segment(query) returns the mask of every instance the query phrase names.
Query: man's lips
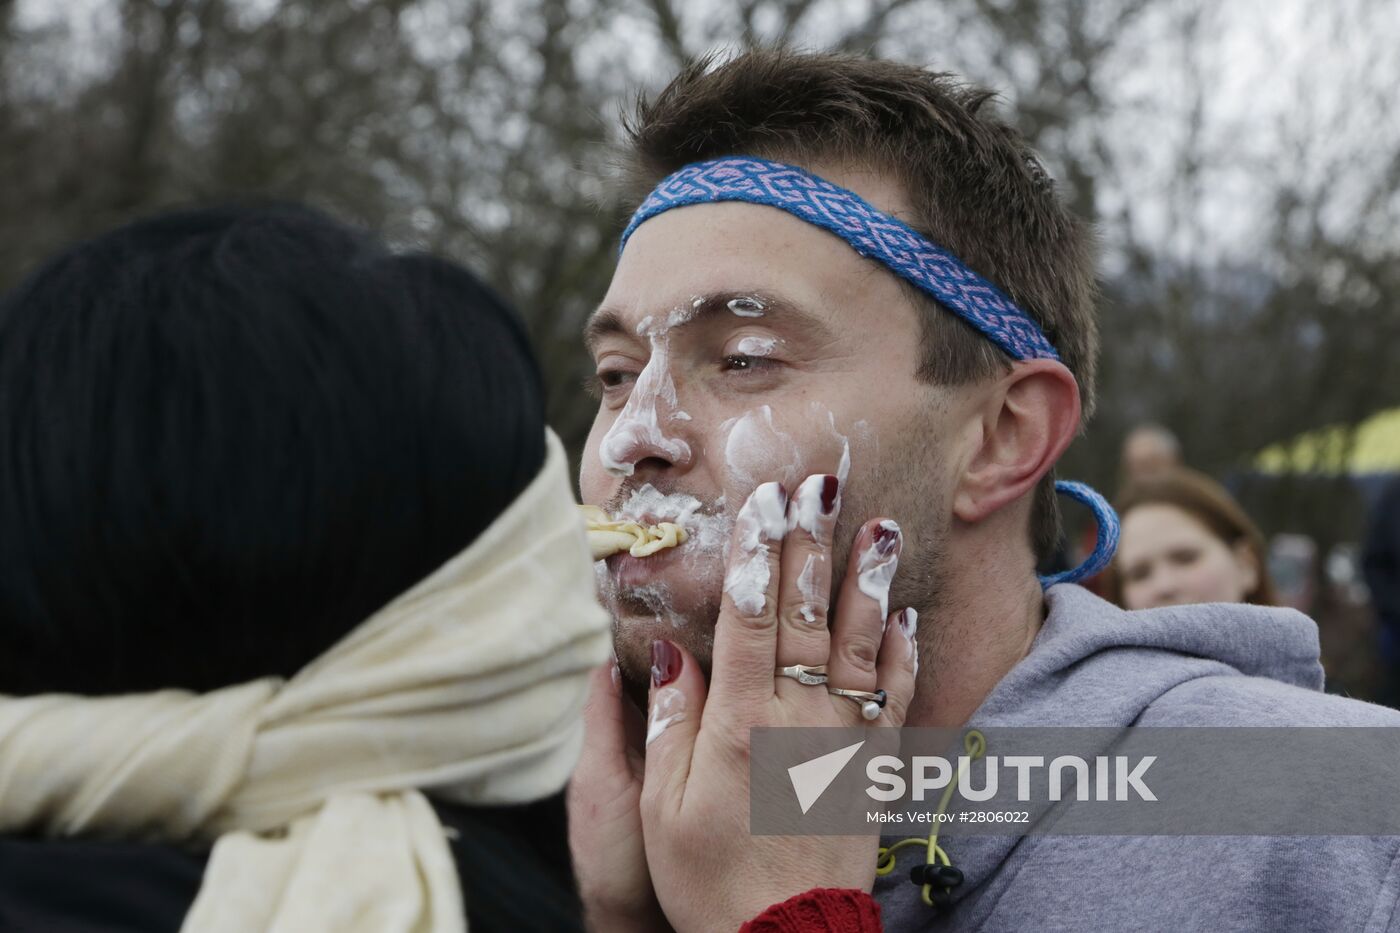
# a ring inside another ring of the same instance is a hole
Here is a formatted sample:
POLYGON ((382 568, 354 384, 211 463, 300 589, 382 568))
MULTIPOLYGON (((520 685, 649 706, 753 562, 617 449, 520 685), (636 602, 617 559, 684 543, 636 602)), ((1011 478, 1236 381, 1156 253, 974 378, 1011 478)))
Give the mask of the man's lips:
POLYGON ((674 564, 679 556, 679 551, 686 546, 682 544, 675 548, 669 548, 645 557, 635 557, 626 552, 617 553, 607 558, 606 563, 609 572, 621 586, 636 586, 645 584, 674 564))

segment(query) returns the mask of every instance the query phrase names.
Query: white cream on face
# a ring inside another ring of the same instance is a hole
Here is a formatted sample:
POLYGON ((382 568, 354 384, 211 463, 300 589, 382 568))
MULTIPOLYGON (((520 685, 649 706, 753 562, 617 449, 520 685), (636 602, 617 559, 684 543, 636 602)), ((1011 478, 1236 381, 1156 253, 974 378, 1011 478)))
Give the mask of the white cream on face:
POLYGON ((763 316, 765 306, 762 301, 755 297, 750 296, 731 299, 727 304, 728 309, 734 314, 741 317, 757 318, 763 316))
POLYGON ((778 484, 769 482, 758 486, 746 501, 736 518, 735 531, 739 551, 733 555, 724 583, 724 589, 741 613, 753 617, 763 614, 770 579, 768 542, 782 540, 786 533, 785 501, 778 484))
POLYGON ((766 404, 735 419, 728 420, 721 424, 721 430, 727 430, 724 451, 724 458, 727 471, 733 479, 733 486, 740 488, 752 488, 764 477, 785 476, 794 470, 798 463, 798 449, 792 437, 774 426, 772 409, 766 404))
POLYGON ((673 420, 679 408, 675 385, 670 366, 670 331, 694 318, 695 308, 679 308, 671 311, 664 323, 657 323, 652 316, 644 317, 637 327, 637 334, 648 338, 652 350, 648 362, 636 379, 625 405, 599 445, 599 459, 606 471, 615 476, 630 476, 635 470, 630 458, 638 448, 648 447, 663 452, 672 462, 690 459, 690 447, 683 439, 668 437, 662 426, 663 421, 673 420))
POLYGON ((814 554, 808 554, 805 560, 804 566, 797 580, 797 589, 803 600, 799 610, 802 617, 807 623, 816 623, 815 607, 826 602, 825 598, 818 588, 816 581, 817 567, 826 560, 814 554))
MULTIPOLYGON (((841 454, 836 473, 842 490, 844 490, 851 463, 850 445, 848 437, 837 429, 834 413, 817 402, 812 402, 809 406, 809 412, 814 422, 824 415, 829 429, 833 437, 841 446, 841 454)), ((855 430, 863 430, 868 433, 868 424, 862 420, 854 423, 855 430)))
POLYGON ((877 536, 861 553, 858 563, 858 586, 861 592, 879 603, 882 622, 888 618, 888 593, 898 562, 898 546, 900 534, 898 525, 894 521, 885 520, 880 523, 880 528, 893 533, 882 540, 877 536))
POLYGON ((685 720, 685 696, 677 687, 667 686, 659 689, 653 697, 645 743, 648 746, 663 734, 671 725, 685 720))
POLYGON ((777 338, 751 335, 747 335, 739 340, 736 347, 738 353, 746 356, 759 357, 772 356, 778 342, 777 338))
POLYGON ((687 527, 691 518, 701 507, 700 499, 683 493, 663 494, 648 482, 633 491, 617 512, 617 518, 644 523, 671 522, 687 527))
MULTIPOLYGON (((727 471, 737 484, 750 485, 757 477, 778 475, 792 477, 806 472, 804 462, 808 459, 789 435, 775 427, 771 407, 762 406, 720 426, 726 431, 725 462, 727 471)), ((823 421, 830 428, 832 442, 840 445, 840 461, 837 468, 838 490, 836 503, 829 515, 823 513, 820 500, 826 474, 812 474, 805 478, 788 504, 785 531, 802 528, 815 537, 829 538, 839 509, 840 493, 850 468, 850 445, 846 437, 835 428, 835 418, 830 410, 815 402, 809 406, 808 419, 812 429, 803 429, 803 436, 819 435, 823 421)), ((808 558, 796 583, 805 604, 798 610, 806 621, 817 622, 816 607, 827 604, 827 595, 818 591, 817 573, 822 560, 814 556, 808 558)), ((754 576, 758 574, 760 565, 751 556, 745 559, 754 576)), ((874 568, 870 585, 874 586, 884 571, 874 568)), ((756 601, 757 611, 761 611, 762 601, 756 601)), ((764 563, 761 572, 768 572, 764 563)))
MULTIPOLYGON (((685 493, 664 494, 648 483, 632 491, 616 510, 616 518, 647 524, 665 521, 674 522, 686 530, 688 539, 675 550, 679 573, 701 587, 719 586, 721 582, 722 560, 730 541, 734 520, 725 510, 723 495, 707 510, 699 498, 685 493)), ((656 624, 667 622, 673 627, 683 627, 688 621, 687 616, 675 610, 671 586, 658 581, 640 585, 630 585, 625 589, 630 598, 643 602, 656 624)), ((595 563, 600 598, 604 605, 612 605, 619 592, 619 584, 602 561, 595 563)))
MULTIPOLYGON (((836 426, 836 415, 823 403, 808 400, 798 425, 778 427, 772 408, 764 405, 723 422, 713 436, 720 440, 719 452, 711 442, 705 454, 722 453, 725 489, 753 490, 761 480, 779 480, 791 485, 808 476, 810 466, 817 463, 836 474, 843 486, 850 470, 851 442, 836 426)), ((707 508, 694 495, 664 494, 648 484, 638 489, 619 507, 617 516, 633 520, 672 521, 686 529, 690 539, 675 551, 675 566, 666 576, 687 580, 686 592, 696 587, 712 594, 715 587, 739 586, 739 597, 762 612, 761 596, 769 581, 758 584, 759 575, 767 570, 766 560, 756 563, 751 552, 745 555, 737 575, 726 563, 735 516, 724 511, 723 497, 707 508)), ((681 438, 664 436, 667 427, 692 420, 678 405, 676 381, 671 376, 671 330, 692 320, 710 298, 698 297, 664 315, 647 316, 636 326, 637 335, 649 341, 653 353, 634 383, 623 411, 599 444, 599 460, 614 475, 629 475, 638 456, 635 446, 641 439, 663 452, 675 441, 674 455, 690 455, 690 448, 681 438)), ((653 620, 681 624, 685 616, 675 611, 671 591, 660 584, 627 588, 633 598, 644 598, 653 620)), ((805 566, 799 581, 806 607, 799 611, 810 621, 817 621, 816 608, 826 604, 829 594, 817 592, 818 571, 826 570, 819 558, 805 566)), ((820 520, 820 485, 800 499, 798 515, 787 521, 790 527, 818 528, 820 520)), ((771 355, 783 342, 777 337, 749 334, 737 340, 737 352, 752 356, 771 355)), ((762 300, 746 296, 731 300, 728 309, 738 317, 763 317, 762 300)), ((607 581, 616 592, 615 578, 607 581)))
POLYGON ((680 546, 682 554, 693 554, 698 551, 714 553, 721 550, 729 538, 731 523, 723 513, 722 502, 718 502, 711 513, 702 512, 702 502, 694 496, 681 493, 664 494, 648 483, 634 490, 617 512, 619 518, 647 524, 665 521, 675 523, 686 530, 688 537, 685 543, 680 546))
POLYGON ((911 606, 898 616, 899 629, 908 642, 909 651, 915 675, 917 674, 919 664, 916 633, 918 624, 918 611, 911 606))
POLYGON ((683 617, 675 613, 671 605, 671 588, 665 583, 653 582, 628 588, 628 596, 644 604, 652 616, 652 621, 657 624, 667 622, 673 627, 680 627, 685 621, 683 617))
POLYGON ((593 565, 595 592, 599 603, 606 607, 613 604, 617 595, 617 586, 613 577, 609 574, 606 562, 597 560, 593 565))

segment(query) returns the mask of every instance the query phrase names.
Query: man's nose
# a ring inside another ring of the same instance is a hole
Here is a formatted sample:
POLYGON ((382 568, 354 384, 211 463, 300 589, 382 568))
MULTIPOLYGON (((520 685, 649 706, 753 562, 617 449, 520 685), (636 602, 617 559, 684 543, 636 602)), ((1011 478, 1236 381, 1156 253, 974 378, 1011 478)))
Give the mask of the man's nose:
POLYGON ((671 430, 663 431, 657 419, 633 417, 616 423, 600 445, 599 455, 605 469, 616 476, 631 476, 639 473, 656 474, 662 472, 688 469, 693 459, 691 442, 680 432, 671 430))

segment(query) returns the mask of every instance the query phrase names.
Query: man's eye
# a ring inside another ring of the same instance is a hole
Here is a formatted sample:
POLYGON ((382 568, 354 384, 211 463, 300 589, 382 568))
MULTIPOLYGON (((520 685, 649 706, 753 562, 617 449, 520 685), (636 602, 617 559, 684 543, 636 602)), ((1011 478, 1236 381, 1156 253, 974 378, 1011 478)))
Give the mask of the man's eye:
POLYGON ((757 370, 773 365, 773 361, 763 357, 754 356, 743 354, 729 354, 724 357, 722 367, 724 371, 737 371, 741 372, 757 370))
POLYGON ((598 373, 597 377, 599 384, 606 388, 614 388, 636 379, 635 374, 619 370, 605 370, 598 373))
POLYGON ((598 400, 636 379, 636 374, 621 370, 603 370, 591 377, 583 379, 583 389, 593 398, 598 400))

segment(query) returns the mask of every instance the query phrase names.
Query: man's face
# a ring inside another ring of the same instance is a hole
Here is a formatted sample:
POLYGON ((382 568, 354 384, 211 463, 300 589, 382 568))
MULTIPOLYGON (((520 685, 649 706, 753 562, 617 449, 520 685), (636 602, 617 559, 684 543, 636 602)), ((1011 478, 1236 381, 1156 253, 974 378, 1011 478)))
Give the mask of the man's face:
MULTIPOLYGON (((625 675, 636 683, 644 679, 653 639, 662 637, 684 644, 707 669, 734 516, 757 484, 778 480, 791 492, 811 473, 840 475, 842 510, 835 537, 833 593, 837 591, 852 538, 862 522, 879 517, 894 518, 904 530, 905 544, 889 607, 927 606, 937 585, 940 544, 948 534, 952 489, 943 440, 967 404, 961 393, 915 381, 920 355, 919 311, 892 274, 830 234, 774 208, 724 202, 671 210, 644 223, 627 242, 609 291, 586 333, 603 397, 583 454, 580 483, 583 501, 647 523, 677 519, 691 537, 677 548, 644 558, 616 555, 598 566, 600 596, 616 620, 616 644, 625 675)), ((904 202, 896 186, 872 174, 816 169, 819 174, 858 193, 887 212, 900 213, 904 202)))

